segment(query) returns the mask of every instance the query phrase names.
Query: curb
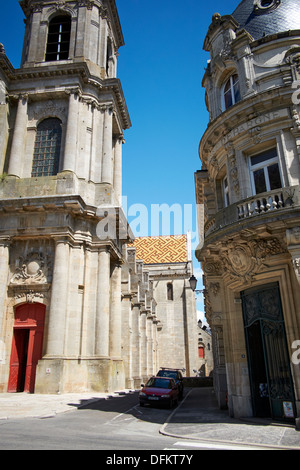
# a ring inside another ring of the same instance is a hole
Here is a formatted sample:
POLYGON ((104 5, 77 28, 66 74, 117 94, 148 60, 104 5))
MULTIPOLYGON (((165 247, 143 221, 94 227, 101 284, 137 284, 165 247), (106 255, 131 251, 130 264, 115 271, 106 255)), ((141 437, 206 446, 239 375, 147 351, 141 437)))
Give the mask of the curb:
MULTIPOLYGON (((169 416, 167 420, 160 429, 159 433, 165 436, 180 439, 205 443, 225 445, 229 445, 238 447, 242 445, 245 447, 253 447, 261 449, 270 450, 300 450, 300 447, 296 447, 272 445, 266 444, 252 443, 246 442, 248 443, 243 443, 225 440, 204 439, 198 438, 193 435, 184 435, 176 434, 168 432, 165 429, 170 422, 175 413, 178 411, 190 394, 191 394, 192 390, 190 390, 181 402, 179 406, 177 406, 169 416)), ((242 423, 244 420, 237 420, 242 423)))

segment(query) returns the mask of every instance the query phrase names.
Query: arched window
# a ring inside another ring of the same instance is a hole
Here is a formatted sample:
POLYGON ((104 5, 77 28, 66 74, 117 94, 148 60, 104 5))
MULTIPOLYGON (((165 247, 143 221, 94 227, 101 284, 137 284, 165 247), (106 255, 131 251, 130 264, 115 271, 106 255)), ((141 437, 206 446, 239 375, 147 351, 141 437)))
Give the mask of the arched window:
POLYGON ((69 53, 71 30, 71 20, 70 16, 66 15, 60 15, 54 17, 49 24, 48 38, 46 54, 46 61, 54 61, 67 60, 69 57, 69 53))
POLYGON ((38 125, 36 138, 34 152, 32 172, 32 177, 49 176, 53 176, 58 173, 61 144, 62 129, 60 120, 56 118, 50 118, 44 120, 38 125))
POLYGON ((241 100, 239 81, 238 75, 237 74, 233 74, 227 81, 224 86, 223 89, 223 94, 222 98, 223 102, 223 109, 224 111, 235 104, 239 101, 241 100))
POLYGON ((167 299, 173 301, 173 287, 172 283, 168 283, 167 286, 167 299))

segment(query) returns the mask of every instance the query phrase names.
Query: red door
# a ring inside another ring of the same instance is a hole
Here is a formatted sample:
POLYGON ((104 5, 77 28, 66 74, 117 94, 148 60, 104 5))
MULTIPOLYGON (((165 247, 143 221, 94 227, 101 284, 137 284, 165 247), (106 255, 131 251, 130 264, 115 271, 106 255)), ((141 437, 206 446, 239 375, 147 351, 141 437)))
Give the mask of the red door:
POLYGON ((34 393, 36 369, 38 362, 42 357, 42 352, 45 316, 45 306, 41 304, 24 304, 16 308, 12 349, 11 353, 10 372, 8 386, 8 392, 25 392, 34 393))

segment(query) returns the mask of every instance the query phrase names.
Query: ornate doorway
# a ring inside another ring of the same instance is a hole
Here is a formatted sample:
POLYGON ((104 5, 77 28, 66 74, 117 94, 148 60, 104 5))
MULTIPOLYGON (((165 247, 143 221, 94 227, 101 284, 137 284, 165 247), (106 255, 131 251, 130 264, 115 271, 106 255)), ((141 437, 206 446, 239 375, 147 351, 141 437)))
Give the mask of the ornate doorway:
POLYGON ((242 301, 250 380, 254 416, 261 417, 269 417, 279 420, 290 420, 295 416, 295 403, 289 357, 287 345, 284 321, 282 310, 279 285, 276 283, 242 292, 242 301))
POLYGON ((10 366, 10 371, 8 385, 8 392, 23 392, 34 393, 36 369, 38 362, 42 357, 42 351, 44 330, 45 312, 45 305, 39 304, 24 304, 16 308, 10 366))

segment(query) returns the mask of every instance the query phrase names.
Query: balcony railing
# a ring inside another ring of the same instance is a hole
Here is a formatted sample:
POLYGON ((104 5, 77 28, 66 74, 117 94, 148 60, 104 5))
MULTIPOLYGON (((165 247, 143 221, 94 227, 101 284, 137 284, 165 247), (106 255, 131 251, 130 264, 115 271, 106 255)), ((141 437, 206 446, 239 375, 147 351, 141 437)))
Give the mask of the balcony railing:
POLYGON ((267 194, 255 196, 247 200, 242 202, 241 204, 237 204, 238 212, 238 219, 244 219, 250 217, 256 216, 262 214, 272 211, 276 211, 286 206, 285 205, 282 191, 274 191, 267 194))
POLYGON ((204 236, 207 237, 215 232, 230 226, 236 223, 252 219, 256 219, 263 216, 273 216, 280 212, 288 211, 292 209, 292 208, 300 210, 300 186, 294 186, 290 187, 286 187, 279 190, 272 191, 253 196, 231 205, 215 214, 206 221, 204 229, 204 236))

